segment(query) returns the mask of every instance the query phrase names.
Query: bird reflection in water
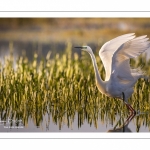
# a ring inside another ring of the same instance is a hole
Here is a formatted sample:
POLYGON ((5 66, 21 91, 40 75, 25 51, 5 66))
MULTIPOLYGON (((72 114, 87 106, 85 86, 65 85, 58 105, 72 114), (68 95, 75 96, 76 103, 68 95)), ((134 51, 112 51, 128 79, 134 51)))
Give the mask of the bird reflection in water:
POLYGON ((119 120, 113 129, 106 131, 109 132, 132 132, 128 127, 129 124, 132 119, 133 119, 135 115, 136 114, 132 113, 130 115, 123 124, 124 125, 119 126, 121 127, 116 128, 118 124, 118 122, 121 120, 119 120))

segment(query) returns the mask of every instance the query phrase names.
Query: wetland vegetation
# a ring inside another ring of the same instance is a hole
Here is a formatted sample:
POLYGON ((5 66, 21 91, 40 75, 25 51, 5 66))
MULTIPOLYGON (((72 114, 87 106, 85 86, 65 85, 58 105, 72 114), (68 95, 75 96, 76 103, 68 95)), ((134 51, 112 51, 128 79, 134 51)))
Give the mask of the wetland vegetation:
MULTIPOLYGON (((0 74, 0 110, 1 120, 6 120, 9 118, 14 120, 18 120, 22 119, 24 125, 27 127, 29 118, 33 120, 35 126, 39 127, 43 120, 45 115, 48 114, 49 118, 49 123, 52 122, 59 126, 59 130, 65 124, 70 128, 76 116, 78 119, 78 129, 83 125, 85 121, 90 125, 94 124, 95 128, 98 128, 98 121, 105 123, 109 122, 113 125, 116 121, 116 116, 118 115, 127 118, 129 114, 128 111, 121 101, 107 97, 99 92, 95 84, 95 77, 93 67, 89 55, 83 52, 80 55, 74 51, 71 43, 68 43, 63 53, 58 53, 51 59, 51 51, 48 52, 46 57, 38 61, 38 54, 35 53, 33 60, 29 60, 25 55, 15 58, 13 54, 13 47, 10 43, 10 55, 7 55, 0 64, 1 71, 0 74)), ((150 108, 150 91, 149 80, 140 79, 136 84, 134 89, 134 93, 128 102, 137 110, 148 113, 145 117, 139 116, 137 120, 137 125, 144 124, 150 128, 150 114, 149 116, 150 108)), ((143 69, 150 75, 149 65, 150 67, 150 59, 147 62, 144 55, 136 59, 131 61, 131 66, 135 67, 143 65, 143 69)), ((103 66, 99 58, 97 49, 95 53, 101 76, 104 78, 105 74, 103 66)))
MULTIPOLYGON (((74 49, 74 46, 80 46, 86 43, 93 48, 98 65, 99 71, 104 80, 105 72, 101 61, 98 55, 98 52, 101 46, 107 41, 121 34, 135 32, 138 36, 146 34, 150 37, 149 28, 149 19, 129 19, 122 19, 106 18, 101 19, 97 18, 93 19, 70 19, 72 20, 62 18, 52 19, 24 19, 18 18, 1 19, 0 26, 0 48, 1 52, 0 61, 0 118, 6 125, 8 119, 16 120, 22 120, 22 124, 27 128, 31 125, 28 123, 32 120, 35 128, 41 126, 43 122, 46 122, 44 128, 49 128, 53 124, 55 124, 60 132, 64 126, 74 129, 74 122, 80 132, 85 123, 97 129, 101 128, 98 123, 104 124, 106 127, 109 123, 114 127, 123 125, 124 119, 129 118, 129 113, 125 105, 120 100, 107 97, 99 92, 95 84, 95 75, 90 56, 86 53, 74 49), (44 46, 43 43, 57 43, 52 46, 44 46), (19 47, 19 42, 24 42, 27 47, 19 47), (31 45, 30 47, 25 43, 30 41, 31 45), (5 48, 4 43, 9 47, 5 48), (8 48, 9 52, 5 53, 8 48), (62 45, 59 43, 66 43, 62 45), (118 115, 120 119, 118 120, 118 115)), ((141 79, 135 84, 133 96, 128 100, 135 110, 142 113, 132 120, 133 124, 135 124, 136 132, 139 132, 141 127, 146 127, 150 132, 150 80, 141 79)), ((134 68, 141 67, 150 77, 150 60, 147 53, 137 58, 131 60, 131 66, 134 68)), ((17 121, 15 122, 11 122, 10 126, 15 125, 19 127, 21 124, 17 121)), ((89 132, 88 128, 85 132, 89 132)), ((103 130, 104 132, 108 130, 103 130)))

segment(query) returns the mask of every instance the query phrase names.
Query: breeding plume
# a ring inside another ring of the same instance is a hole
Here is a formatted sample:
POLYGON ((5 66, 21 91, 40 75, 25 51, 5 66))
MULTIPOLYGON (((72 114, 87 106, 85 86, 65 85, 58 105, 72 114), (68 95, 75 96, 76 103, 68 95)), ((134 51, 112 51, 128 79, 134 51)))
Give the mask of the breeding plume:
POLYGON ((105 43, 102 47, 99 52, 99 55, 103 63, 105 70, 106 75, 105 80, 105 81, 102 80, 100 74, 99 74, 97 65, 95 57, 92 50, 89 46, 76 47, 74 48, 79 48, 89 53, 91 57, 93 64, 95 73, 96 83, 97 86, 100 92, 110 97, 121 99, 125 103, 127 107, 131 112, 132 114, 136 114, 136 112, 128 102, 129 97, 131 96, 133 92, 133 88, 136 82, 139 78, 145 78, 144 74, 139 68, 135 69, 131 69, 130 64, 130 58, 134 58, 138 56, 142 53, 146 51, 150 46, 150 41, 147 40, 150 39, 145 37, 147 37, 146 35, 137 37, 135 37, 134 33, 129 33, 131 34, 126 34, 115 38, 105 43))

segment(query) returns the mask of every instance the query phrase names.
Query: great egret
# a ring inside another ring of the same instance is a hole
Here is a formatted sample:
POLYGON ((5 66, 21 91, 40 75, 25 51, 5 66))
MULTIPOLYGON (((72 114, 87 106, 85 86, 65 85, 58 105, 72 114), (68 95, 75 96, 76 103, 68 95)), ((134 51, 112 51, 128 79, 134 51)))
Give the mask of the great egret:
POLYGON ((134 58, 136 57, 147 50, 150 46, 150 41, 147 40, 150 38, 146 38, 146 35, 137 37, 135 39, 135 37, 134 33, 128 33, 130 34, 125 34, 115 38, 105 43, 102 47, 99 52, 99 55, 103 63, 105 70, 106 74, 105 81, 102 80, 100 74, 99 74, 97 65, 95 57, 92 50, 89 46, 76 47, 74 48, 79 48, 89 53, 91 57, 93 64, 95 72, 96 84, 100 92, 110 97, 121 99, 125 103, 127 107, 131 112, 132 114, 136 114, 136 112, 128 102, 128 98, 132 95, 133 91, 133 87, 138 79, 140 78, 144 78, 145 77, 143 72, 137 68, 138 69, 131 69, 130 66, 129 62, 130 58, 134 58))

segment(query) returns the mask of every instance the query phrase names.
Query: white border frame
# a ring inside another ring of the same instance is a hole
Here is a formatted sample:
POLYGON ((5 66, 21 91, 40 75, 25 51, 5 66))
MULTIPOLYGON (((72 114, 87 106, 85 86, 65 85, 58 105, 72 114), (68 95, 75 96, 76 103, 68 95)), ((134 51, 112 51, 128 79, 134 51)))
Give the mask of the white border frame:
MULTIPOLYGON (((14 17, 19 18, 19 17, 23 18, 25 17, 32 18, 36 17, 41 18, 51 18, 49 17, 56 18, 67 18, 65 17, 72 18, 89 18, 94 17, 94 18, 98 17, 105 18, 142 18, 142 17, 146 18, 150 18, 149 4, 149 0, 139 1, 135 1, 127 0, 122 2, 122 5, 120 0, 107 0, 100 2, 99 0, 93 1, 78 0, 74 1, 66 0, 61 1, 55 0, 48 1, 48 0, 41 1, 37 0, 32 0, 32 4, 30 0, 24 0, 20 1, 16 0, 10 1, 11 0, 6 0, 0 3, 0 17, 3 18, 16 18, 14 17), (121 4, 121 8, 119 4, 121 4)), ((56 139, 148 139, 150 138, 150 134, 146 133, 127 133, 123 134, 119 133, 87 133, 89 132, 83 133, 66 133, 68 132, 60 133, 57 132, 53 133, 50 132, 46 133, 35 133, 32 132, 28 133, 0 133, 0 138, 3 139, 18 139, 22 138, 23 139, 56 139)))

